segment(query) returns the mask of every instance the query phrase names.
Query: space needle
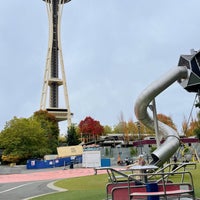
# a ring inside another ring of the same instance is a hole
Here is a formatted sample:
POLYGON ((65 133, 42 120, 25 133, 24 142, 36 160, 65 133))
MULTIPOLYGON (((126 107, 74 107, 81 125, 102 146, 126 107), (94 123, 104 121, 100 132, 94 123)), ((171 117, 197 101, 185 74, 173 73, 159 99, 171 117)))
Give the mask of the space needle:
POLYGON ((63 56, 62 52, 60 26, 61 28, 61 18, 64 4, 69 2, 72 0, 43 0, 46 4, 47 11, 49 24, 49 32, 48 49, 47 53, 45 70, 43 83, 41 100, 40 105, 40 110, 46 110, 55 116, 58 122, 65 120, 68 122, 68 127, 71 126, 71 120, 72 114, 70 110, 69 100, 68 95, 66 79, 65 72, 63 56), (65 103, 65 108, 59 108, 59 87, 61 86, 63 87, 63 91, 65 103), (49 106, 46 105, 47 98, 49 98, 49 106))

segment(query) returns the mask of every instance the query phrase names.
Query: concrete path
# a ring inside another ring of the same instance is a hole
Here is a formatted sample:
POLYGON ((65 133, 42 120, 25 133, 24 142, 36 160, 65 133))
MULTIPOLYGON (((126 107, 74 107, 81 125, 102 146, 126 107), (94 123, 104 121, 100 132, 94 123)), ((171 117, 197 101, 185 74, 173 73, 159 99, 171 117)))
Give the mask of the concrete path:
MULTIPOLYGON (((90 175, 94 175, 95 173, 94 169, 92 168, 82 168, 66 169, 60 168, 58 169, 54 168, 52 169, 46 169, 41 171, 39 170, 25 170, 22 172, 14 174, 2 174, 0 169, 0 183, 23 182, 29 181, 48 180, 54 180, 68 178, 85 176, 90 175)), ((100 174, 106 173, 106 171, 102 170, 97 173, 100 174)))

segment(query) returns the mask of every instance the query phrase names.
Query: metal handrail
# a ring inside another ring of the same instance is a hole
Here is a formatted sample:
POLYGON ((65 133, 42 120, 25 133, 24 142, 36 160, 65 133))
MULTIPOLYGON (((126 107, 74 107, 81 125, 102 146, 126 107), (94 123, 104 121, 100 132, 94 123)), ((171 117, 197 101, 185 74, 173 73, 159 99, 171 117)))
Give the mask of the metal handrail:
MULTIPOLYGON (((175 184, 183 185, 183 184, 187 184, 191 186, 191 190, 193 191, 193 194, 195 197, 194 186, 193 180, 191 172, 187 171, 182 171, 180 172, 166 172, 160 173, 162 172, 156 173, 158 172, 152 173, 146 173, 132 174, 128 176, 128 188, 129 196, 131 193, 131 185, 130 183, 135 179, 134 176, 147 177, 148 177, 148 182, 147 180, 146 184, 147 184, 151 182, 154 182, 162 185, 163 186, 163 190, 166 195, 166 185, 169 184, 168 182, 168 178, 170 175, 174 177, 176 175, 184 175, 184 177, 187 173, 189 176, 189 182, 185 182, 185 183, 181 180, 181 182, 175 184), (152 178, 152 177, 155 177, 155 178, 153 181, 152 178), (158 176, 161 176, 161 178, 158 178, 158 176)), ((173 183, 169 183, 171 184, 173 184, 173 183)))
MULTIPOLYGON (((183 170, 185 173, 187 166, 194 166, 193 170, 194 169, 196 169, 196 163, 192 163, 194 162, 190 163, 170 163, 166 165, 162 168, 158 169, 155 173, 160 173, 166 171, 167 168, 169 168, 169 169, 168 173, 171 174, 169 173, 174 173, 182 169, 182 168, 185 170, 183 170), (175 165, 173 164, 177 164, 178 165, 175 169, 171 171, 171 167, 175 165)), ((185 181, 184 180, 184 173, 182 176, 181 182, 185 181)), ((150 178, 152 175, 149 177, 150 178)), ((166 177, 167 179, 167 174, 166 177)))
MULTIPOLYGON (((116 175, 114 174, 117 174, 123 177, 128 181, 128 177, 130 174, 123 173, 122 171, 127 172, 132 172, 133 174, 133 170, 129 169, 119 170, 109 167, 101 167, 97 168, 94 168, 95 172, 96 175, 97 173, 97 171, 100 170, 106 170, 110 180, 111 180, 112 183, 116 183, 121 181, 121 178, 119 181, 116 175)), ((141 184, 145 184, 141 181, 139 181, 136 179, 133 180, 138 182, 138 183, 140 182, 141 184)))

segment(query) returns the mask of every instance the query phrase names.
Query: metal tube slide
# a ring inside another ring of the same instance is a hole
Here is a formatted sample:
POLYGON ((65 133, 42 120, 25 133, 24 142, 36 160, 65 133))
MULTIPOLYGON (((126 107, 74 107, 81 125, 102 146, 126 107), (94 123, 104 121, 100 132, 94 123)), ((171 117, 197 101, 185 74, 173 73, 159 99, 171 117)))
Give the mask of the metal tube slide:
MULTIPOLYGON (((165 74, 159 79, 155 81, 146 88, 139 96, 136 101, 134 109, 136 117, 142 124, 151 129, 154 130, 154 121, 150 115, 149 115, 147 110, 149 105, 151 101, 163 91, 171 85, 176 81, 182 79, 186 79, 188 75, 188 71, 186 67, 182 66, 177 66, 179 67, 172 68, 169 72, 165 74)), ((165 140, 152 154, 152 158, 153 160, 151 164, 156 164, 154 165, 160 166, 166 162, 176 151, 180 145, 178 133, 173 129, 167 125, 159 121, 158 120, 158 125, 159 137, 164 139, 165 140)))

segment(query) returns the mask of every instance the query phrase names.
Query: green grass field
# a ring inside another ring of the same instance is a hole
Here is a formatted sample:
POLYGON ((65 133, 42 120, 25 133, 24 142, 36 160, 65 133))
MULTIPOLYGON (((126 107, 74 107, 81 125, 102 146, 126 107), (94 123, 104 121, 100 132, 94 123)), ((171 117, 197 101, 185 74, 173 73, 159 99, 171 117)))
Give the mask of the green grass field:
MULTIPOLYGON (((91 200, 89 199, 96 200, 102 200, 106 198, 106 194, 105 187, 106 183, 108 183, 108 178, 107 174, 102 174, 104 175, 94 175, 90 176, 67 179, 62 180, 55 183, 56 186, 67 189, 69 191, 51 194, 35 198, 33 199, 36 200, 64 200, 68 199, 73 200, 91 200)), ((200 164, 197 164, 197 169, 195 170, 191 170, 193 177, 194 184, 196 197, 200 197, 200 189, 199 191, 200 183, 199 184, 200 176, 200 164)))

